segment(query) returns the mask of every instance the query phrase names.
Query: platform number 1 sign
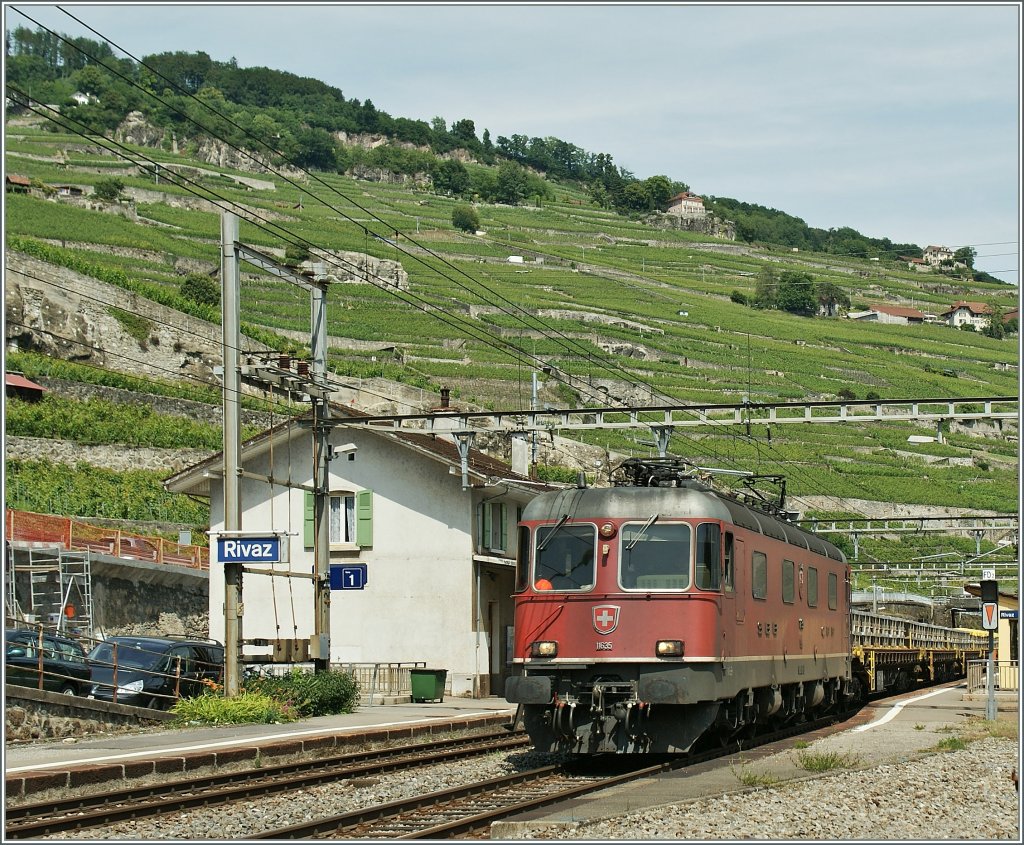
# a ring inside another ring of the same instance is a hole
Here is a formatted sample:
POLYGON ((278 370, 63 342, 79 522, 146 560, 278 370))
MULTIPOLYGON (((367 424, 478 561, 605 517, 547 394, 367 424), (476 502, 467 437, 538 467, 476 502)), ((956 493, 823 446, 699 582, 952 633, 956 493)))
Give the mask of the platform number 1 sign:
POLYGON ((330 590, 363 590, 367 583, 367 564, 347 564, 345 565, 330 565, 330 590))

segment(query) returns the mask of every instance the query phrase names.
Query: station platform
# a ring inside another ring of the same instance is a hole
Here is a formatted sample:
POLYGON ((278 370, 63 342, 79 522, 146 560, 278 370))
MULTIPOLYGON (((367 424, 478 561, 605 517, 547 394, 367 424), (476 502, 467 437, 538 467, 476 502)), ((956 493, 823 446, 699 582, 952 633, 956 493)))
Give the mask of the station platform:
MULTIPOLYGON (((736 774, 747 765, 753 772, 766 775, 778 783, 818 777, 800 767, 794 750, 808 742, 815 753, 834 752, 855 761, 855 769, 900 764, 934 752, 939 742, 955 734, 955 729, 971 719, 986 719, 988 697, 968 696, 963 681, 912 693, 867 705, 851 718, 841 724, 743 752, 737 757, 724 758, 614 787, 553 807, 525 813, 514 820, 495 823, 490 837, 500 839, 532 838, 532 832, 547 826, 612 817, 641 809, 747 790, 736 774)), ((1003 692, 996 698, 997 718, 1019 723, 1018 694, 1003 692)))
POLYGON ((309 752, 322 755, 336 749, 339 754, 357 743, 409 739, 475 728, 498 727, 511 724, 516 708, 500 697, 478 699, 446 697, 442 702, 361 705, 352 713, 309 718, 295 723, 211 726, 156 727, 134 732, 89 737, 71 741, 8 743, 5 748, 5 791, 8 796, 27 796, 49 790, 131 780, 151 774, 165 774, 260 760, 269 762, 274 758, 309 752))

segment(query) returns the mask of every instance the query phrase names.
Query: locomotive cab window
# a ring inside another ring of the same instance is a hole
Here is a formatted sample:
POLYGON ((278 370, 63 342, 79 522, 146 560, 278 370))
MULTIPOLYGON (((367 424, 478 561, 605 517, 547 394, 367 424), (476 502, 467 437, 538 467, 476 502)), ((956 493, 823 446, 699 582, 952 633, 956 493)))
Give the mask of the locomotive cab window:
POLYGON ((534 582, 535 589, 563 591, 588 589, 594 585, 595 563, 596 525, 590 524, 566 525, 563 521, 554 525, 538 527, 536 535, 534 582))
POLYGON ((644 591, 669 589, 676 590, 686 589, 690 584, 690 525, 683 523, 626 523, 622 528, 620 543, 620 584, 623 589, 644 591))
POLYGON ((529 579, 529 529, 524 526, 520 526, 518 530, 518 540, 515 577, 515 592, 521 592, 526 589, 529 579))
POLYGON ((828 573, 828 606, 830 610, 836 610, 838 605, 838 579, 836 573, 828 573))
POLYGON ((705 590, 718 590, 720 585, 722 562, 720 537, 721 533, 719 525, 714 523, 702 523, 697 526, 696 559, 696 587, 705 590))

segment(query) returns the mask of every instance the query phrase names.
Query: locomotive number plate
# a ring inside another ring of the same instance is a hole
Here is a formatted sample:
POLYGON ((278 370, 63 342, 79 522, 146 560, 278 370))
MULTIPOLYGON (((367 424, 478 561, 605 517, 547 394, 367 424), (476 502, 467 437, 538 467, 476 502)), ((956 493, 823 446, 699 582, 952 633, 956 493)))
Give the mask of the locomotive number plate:
POLYGON ((598 641, 596 644, 596 650, 601 651, 611 651, 613 647, 613 643, 610 641, 598 641))

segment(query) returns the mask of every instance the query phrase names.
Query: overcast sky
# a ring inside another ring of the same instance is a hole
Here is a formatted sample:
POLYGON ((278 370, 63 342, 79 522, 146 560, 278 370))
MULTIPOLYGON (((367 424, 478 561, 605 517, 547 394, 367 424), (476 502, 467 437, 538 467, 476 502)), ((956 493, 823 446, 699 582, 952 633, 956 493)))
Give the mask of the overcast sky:
MULTIPOLYGON (((1014 284, 1019 282, 1021 3, 957 4, 536 4, 496 3, 260 4, 67 3, 62 6, 118 46, 138 57, 163 51, 203 51, 219 62, 235 57, 240 67, 265 66, 321 80, 396 117, 474 121, 479 135, 555 136, 593 153, 604 152, 639 178, 660 174, 688 184, 697 193, 733 198, 785 211, 819 228, 849 226, 866 235, 921 245, 976 246, 978 267, 1014 284)), ((51 4, 4 3, 7 29, 30 24, 17 9, 60 33, 98 38, 51 4)))

